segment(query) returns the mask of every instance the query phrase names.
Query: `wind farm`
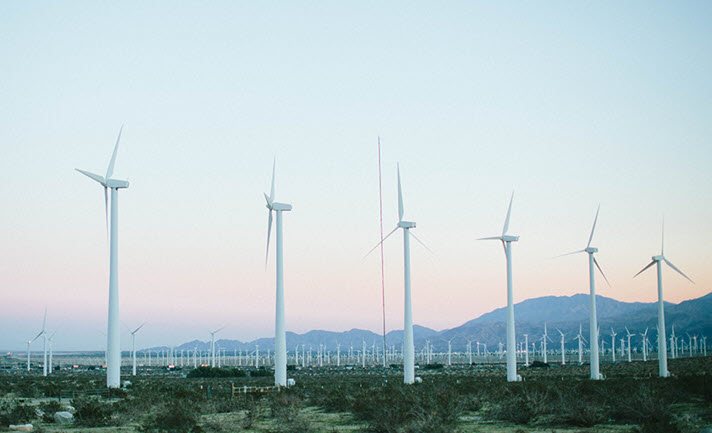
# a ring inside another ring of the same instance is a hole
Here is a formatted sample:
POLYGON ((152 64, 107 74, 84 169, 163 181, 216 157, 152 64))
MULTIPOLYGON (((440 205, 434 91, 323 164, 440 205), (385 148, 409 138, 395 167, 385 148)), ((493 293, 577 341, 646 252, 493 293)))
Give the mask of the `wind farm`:
POLYGON ((160 0, 148 3, 95 4, 6 2, 0 5, 0 53, 3 60, 0 149, 0 431, 91 432, 473 432, 483 431, 697 433, 711 427, 712 358, 707 355, 707 336, 712 333, 712 199, 712 101, 712 6, 702 2, 641 4, 363 3, 170 3, 160 0))

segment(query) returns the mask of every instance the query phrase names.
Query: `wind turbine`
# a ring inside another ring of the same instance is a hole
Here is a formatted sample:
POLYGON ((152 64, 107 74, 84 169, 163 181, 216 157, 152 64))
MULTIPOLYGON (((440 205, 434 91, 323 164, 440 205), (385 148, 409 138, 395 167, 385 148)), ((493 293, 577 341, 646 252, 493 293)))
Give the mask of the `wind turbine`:
POLYGON ((516 348, 513 300, 512 275, 511 243, 519 240, 519 236, 508 235, 508 233, 514 191, 511 196, 509 205, 503 229, 501 236, 497 236, 482 238, 477 240, 500 240, 503 246, 506 259, 507 287, 507 341, 506 348, 507 380, 510 382, 521 381, 521 376, 517 374, 516 363, 516 348))
POLYGON ((685 278, 694 284, 695 283, 667 259, 664 255, 664 221, 663 219, 661 251, 660 255, 653 256, 651 262, 633 277, 634 278, 652 266, 656 264, 657 272, 658 304, 658 326, 660 334, 658 340, 659 376, 662 377, 669 377, 670 374, 667 368, 667 351, 666 344, 663 296, 662 277, 662 262, 664 262, 670 267, 685 278))
POLYGON ((50 374, 52 373, 53 357, 53 339, 57 331, 55 330, 50 337, 47 338, 48 343, 49 347, 49 361, 47 373, 50 374))
POLYGON ((48 350, 47 344, 46 321, 46 315, 47 311, 45 307, 45 313, 44 313, 42 329, 38 337, 43 335, 43 376, 46 377, 48 373, 47 365, 48 357, 47 348, 48 350))
POLYGON ((627 335, 627 342, 628 362, 631 362, 631 337, 634 335, 627 329, 629 328, 625 327, 627 335))
POLYGON ((119 143, 123 126, 121 126, 105 177, 79 169, 75 169, 98 183, 104 187, 105 209, 107 224, 109 220, 108 190, 111 190, 110 243, 109 292, 108 326, 107 339, 107 386, 115 388, 120 387, 120 370, 121 364, 119 307, 118 286, 118 190, 129 186, 128 181, 113 179, 111 177, 113 173, 119 143))
POLYGON ((583 365, 583 343, 585 342, 585 338, 583 337, 582 330, 582 326, 580 323, 580 327, 578 335, 573 339, 578 340, 578 361, 579 365, 583 365))
POLYGON ((557 328, 557 331, 560 333, 561 337, 561 364, 564 365, 565 365, 565 335, 562 331, 557 328))
POLYGON ((215 348, 215 334, 224 329, 227 326, 224 326, 214 331, 210 332, 209 332, 211 336, 211 367, 216 367, 215 348))
POLYGON ((270 191, 270 195, 264 194, 267 203, 268 215, 268 227, 266 257, 265 262, 267 262, 272 224, 272 212, 276 211, 276 303, 275 326, 275 386, 287 386, 287 360, 284 293, 283 268, 283 240, 282 217, 283 212, 292 210, 292 205, 275 202, 275 176, 276 158, 273 164, 272 180, 270 191))
POLYGON ((598 331, 596 307, 595 280, 594 264, 603 277, 606 282, 610 287, 610 284, 593 254, 597 252, 599 248, 591 247, 591 245, 600 209, 599 204, 596 214, 588 242, 585 249, 562 255, 564 256, 586 252, 589 257, 590 306, 590 379, 595 380, 600 380, 604 378, 600 372, 599 360, 598 337, 598 331))
POLYGON ((547 325, 545 321, 544 329, 544 333, 541 339, 542 341, 543 362, 547 364, 547 339, 553 342, 553 340, 548 336, 547 329, 547 325))
POLYGON ((403 221, 404 210, 399 165, 397 169, 398 185, 398 206, 399 222, 395 228, 373 248, 369 251, 368 255, 400 228, 403 229, 404 249, 404 337, 403 345, 404 384, 413 384, 415 381, 414 368, 415 352, 414 348, 411 291, 410 250, 410 236, 412 235, 415 240, 428 249, 409 229, 416 227, 416 222, 403 221))
POLYGON ((615 338, 617 334, 611 326, 611 348, 612 358, 612 362, 615 362, 615 338))
MULTIPOLYGON (((642 334, 638 334, 642 337, 642 341, 643 361, 646 362, 647 360, 647 335, 648 329, 646 326, 646 331, 642 334)), ((666 377, 668 376, 664 376, 662 377, 666 377)))
POLYGON ((129 332, 131 333, 132 361, 132 375, 136 377, 136 361, 135 340, 135 334, 146 324, 144 323, 137 328, 133 331, 129 332))

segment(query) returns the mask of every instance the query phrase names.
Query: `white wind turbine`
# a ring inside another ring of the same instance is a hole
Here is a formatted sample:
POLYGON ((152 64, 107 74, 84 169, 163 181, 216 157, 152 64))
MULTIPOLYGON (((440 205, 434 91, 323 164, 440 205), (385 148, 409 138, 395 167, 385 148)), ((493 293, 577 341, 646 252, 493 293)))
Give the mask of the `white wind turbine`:
POLYGON ((580 327, 578 335, 573 339, 578 340, 578 361, 579 365, 583 364, 583 343, 585 342, 585 338, 583 337, 582 330, 582 326, 580 323, 580 327))
POLYGON ((629 328, 625 327, 627 335, 627 348, 628 358, 628 362, 631 362, 632 360, 631 349, 631 337, 634 335, 627 329, 629 328))
POLYGON ((547 330, 547 324, 545 321, 544 329, 544 333, 541 339, 542 341, 542 346, 543 362, 545 363, 549 362, 547 360, 548 351, 547 350, 547 340, 554 342, 553 341, 548 335, 547 330))
POLYGON ((519 236, 508 235, 509 223, 514 192, 512 193, 503 229, 501 236, 488 237, 477 240, 500 240, 503 246, 506 259, 507 287, 507 317, 506 321, 507 329, 506 359, 507 371, 507 379, 509 382, 520 381, 522 377, 517 374, 516 363, 516 349, 515 330, 513 300, 511 247, 511 243, 519 240, 519 236))
MULTIPOLYGON (((36 339, 45 334, 46 311, 46 309, 45 308, 45 314, 44 314, 42 330, 32 339, 27 341, 27 371, 29 372, 31 368, 30 355, 31 354, 30 349, 31 343, 35 341, 36 339)), ((45 344, 45 348, 46 350, 46 346, 45 344)), ((45 362, 46 364, 46 359, 45 362)))
POLYGON ((43 321, 42 329, 38 337, 43 335, 43 376, 47 376, 48 372, 47 365, 48 358, 47 345, 46 320, 46 316, 47 310, 45 310, 43 321))
POLYGON ((57 331, 55 330, 47 339, 49 347, 49 360, 47 373, 50 374, 52 373, 53 357, 53 339, 57 331))
POLYGON ((265 263, 267 262, 272 224, 272 212, 276 211, 276 301, 275 324, 275 386, 287 386, 287 359, 286 338, 283 271, 283 240, 282 217, 283 212, 292 210, 292 205, 275 202, 275 176, 276 158, 273 164, 272 180, 269 197, 266 193, 264 195, 267 202, 268 214, 268 227, 266 257, 265 263))
POLYGON ((617 334, 611 326, 611 348, 612 358, 612 362, 615 362, 615 338, 617 334))
POLYGON ((121 364, 119 307, 118 288, 118 190, 129 186, 129 182, 110 178, 113 172, 123 125, 119 133, 105 177, 78 169, 76 170, 101 184, 104 188, 105 208, 107 223, 109 223, 108 190, 111 190, 110 245, 109 288, 109 298, 107 344, 107 386, 116 388, 120 387, 120 370, 121 364))
POLYGON ((604 379, 600 372, 598 340, 598 331, 596 307, 595 280, 595 276, 594 265, 599 271, 608 285, 610 284, 593 254, 598 252, 598 248, 590 246, 592 241, 600 208, 599 204, 587 245, 585 249, 562 255, 563 256, 586 252, 588 254, 589 262, 590 303, 590 379, 595 380, 604 379))
POLYGON ((565 365, 565 335, 562 331, 557 328, 557 331, 560 333, 561 337, 561 364, 564 365, 565 365))
POLYGON ((224 326, 214 331, 210 332, 209 332, 211 336, 211 367, 216 367, 215 346, 215 334, 216 334, 225 328, 227 326, 224 326))
POLYGON ((643 334, 639 334, 642 338, 642 343, 643 361, 646 362, 647 360, 647 335, 648 329, 646 326, 646 330, 643 334))
POLYGON ((667 368, 667 351, 666 344, 663 296, 662 277, 662 262, 664 262, 670 267, 685 278, 694 284, 695 283, 667 259, 664 255, 664 221, 663 219, 662 240, 661 251, 660 255, 653 256, 651 262, 633 277, 634 278, 655 264, 657 268, 658 309, 658 326, 660 334, 658 340, 659 376, 662 377, 669 377, 670 374, 667 368))
POLYGON ((383 243, 383 242, 400 228, 403 229, 404 249, 404 333, 403 349, 404 379, 404 384, 412 384, 415 382, 414 367, 415 355, 413 335, 413 328, 411 290, 410 253, 410 235, 428 250, 430 250, 409 230, 416 227, 416 222, 403 221, 404 210, 399 165, 397 169, 398 185, 398 207, 399 221, 396 227, 373 248, 369 251, 368 255, 383 243))
POLYGON ((146 324, 144 323, 139 326, 139 327, 132 331, 130 331, 131 335, 131 340, 132 362, 132 375, 136 377, 136 360, 135 339, 135 334, 146 324))

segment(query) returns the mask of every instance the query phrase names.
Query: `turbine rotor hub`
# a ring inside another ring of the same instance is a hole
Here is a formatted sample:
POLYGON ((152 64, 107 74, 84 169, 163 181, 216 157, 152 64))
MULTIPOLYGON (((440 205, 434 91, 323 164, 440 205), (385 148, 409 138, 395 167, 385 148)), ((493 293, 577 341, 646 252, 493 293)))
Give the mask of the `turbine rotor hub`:
POLYGON ((590 254, 595 253, 599 251, 598 248, 594 247, 588 247, 583 251, 590 254))

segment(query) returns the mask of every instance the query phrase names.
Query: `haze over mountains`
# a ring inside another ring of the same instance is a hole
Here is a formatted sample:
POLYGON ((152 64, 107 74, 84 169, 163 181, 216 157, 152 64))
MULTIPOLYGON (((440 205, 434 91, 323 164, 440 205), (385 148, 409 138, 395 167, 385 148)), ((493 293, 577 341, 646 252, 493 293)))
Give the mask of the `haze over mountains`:
MULTIPOLYGON (((557 344, 561 340, 557 328, 566 334, 566 346, 571 349, 578 346, 573 339, 582 324, 584 338, 589 339, 589 294, 577 294, 572 296, 549 296, 529 299, 515 304, 515 310, 517 341, 522 341, 524 334, 528 334, 530 343, 539 340, 543 334, 546 321, 549 335, 557 344)), ((416 325, 414 331, 416 351, 420 350, 428 339, 438 352, 447 350, 447 340, 452 339, 453 351, 465 351, 467 339, 486 344, 492 351, 499 342, 505 342, 506 331, 505 320, 505 308, 503 307, 482 315, 457 327, 440 331, 416 325)), ((609 342, 611 327, 618 333, 617 340, 625 334, 625 326, 634 334, 642 333, 648 327, 648 339, 653 343, 657 335, 657 303, 623 302, 597 295, 597 310, 601 336, 609 342)), ((687 335, 712 335, 712 292, 704 296, 677 304, 667 303, 665 308, 667 332, 675 325, 676 336, 683 337, 687 335)), ((287 350, 292 353, 296 346, 317 349, 321 343, 330 351, 335 351, 339 343, 343 352, 350 347, 360 351, 364 340, 370 352, 372 345, 382 346, 383 336, 367 330, 354 329, 343 332, 315 330, 302 334, 287 332, 287 350)), ((261 351, 273 350, 274 338, 262 338, 250 342, 222 339, 216 341, 216 345, 230 353, 235 350, 253 351, 258 344, 261 351)), ((211 342, 195 340, 176 346, 176 350, 209 350, 211 342)), ((403 330, 393 330, 386 335, 387 346, 395 345, 400 351, 403 335, 403 330)), ((165 349, 167 347, 154 347, 149 350, 165 349)))

